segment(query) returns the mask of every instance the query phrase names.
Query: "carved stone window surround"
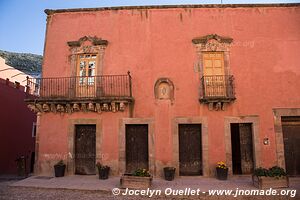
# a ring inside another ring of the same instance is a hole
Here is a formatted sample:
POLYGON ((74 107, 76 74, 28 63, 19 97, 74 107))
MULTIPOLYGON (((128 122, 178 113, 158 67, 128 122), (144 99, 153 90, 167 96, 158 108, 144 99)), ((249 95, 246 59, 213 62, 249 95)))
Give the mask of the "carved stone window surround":
POLYGON ((71 41, 67 42, 67 44, 70 48, 70 58, 71 76, 76 76, 77 57, 81 54, 97 54, 97 64, 96 75, 102 75, 103 71, 103 66, 104 54, 107 44, 108 46, 108 41, 102 39, 95 36, 93 37, 89 36, 85 36, 76 41, 71 41))
MULTIPOLYGON (((229 60, 230 54, 230 47, 233 40, 232 38, 227 37, 223 37, 216 34, 212 34, 201 37, 193 38, 192 43, 196 46, 198 72, 199 70, 201 79, 204 75, 203 62, 203 54, 207 52, 223 52, 224 60, 224 75, 230 75, 230 58, 229 60)), ((200 101, 200 102, 209 104, 209 110, 225 110, 226 106, 226 104, 233 100, 229 99, 231 100, 223 99, 212 99, 214 100, 200 101)))

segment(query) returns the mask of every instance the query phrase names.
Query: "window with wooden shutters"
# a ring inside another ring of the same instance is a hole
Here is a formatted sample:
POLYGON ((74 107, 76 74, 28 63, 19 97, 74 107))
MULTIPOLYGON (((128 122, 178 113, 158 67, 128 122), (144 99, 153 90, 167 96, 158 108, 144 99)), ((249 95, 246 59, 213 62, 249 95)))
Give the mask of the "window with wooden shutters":
POLYGON ((206 52, 204 53, 203 54, 203 74, 205 95, 209 97, 226 97, 226 86, 225 82, 224 61, 224 57, 223 52, 206 52))

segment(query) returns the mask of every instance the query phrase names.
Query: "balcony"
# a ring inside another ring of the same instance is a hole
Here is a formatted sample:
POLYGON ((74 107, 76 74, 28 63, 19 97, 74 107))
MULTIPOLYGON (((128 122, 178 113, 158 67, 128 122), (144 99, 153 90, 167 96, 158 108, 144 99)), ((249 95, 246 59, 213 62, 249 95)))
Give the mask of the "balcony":
POLYGON ((27 79, 27 99, 25 100, 29 105, 30 108, 36 112, 59 111, 63 112, 84 111, 93 111, 97 112, 106 111, 113 111, 124 110, 124 106, 131 103, 133 101, 131 85, 131 77, 129 71, 127 75, 113 75, 91 76, 86 76, 64 77, 27 79))
POLYGON ((231 75, 224 76, 222 75, 218 75, 214 76, 203 76, 201 79, 200 93, 200 97, 199 101, 202 103, 214 103, 219 102, 223 103, 230 102, 234 100, 235 100, 234 83, 234 77, 231 75))

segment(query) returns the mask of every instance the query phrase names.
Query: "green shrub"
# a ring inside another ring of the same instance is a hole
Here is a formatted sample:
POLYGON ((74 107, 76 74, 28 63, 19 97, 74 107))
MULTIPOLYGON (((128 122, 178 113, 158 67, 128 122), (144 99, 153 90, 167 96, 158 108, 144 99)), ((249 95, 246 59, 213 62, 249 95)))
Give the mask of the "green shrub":
POLYGON ((254 175, 259 176, 273 177, 277 177, 286 176, 287 175, 283 168, 276 166, 274 166, 268 169, 260 167, 254 170, 254 175))
POLYGON ((133 176, 148 177, 150 177, 151 176, 148 170, 139 168, 140 169, 135 170, 133 174, 133 176))

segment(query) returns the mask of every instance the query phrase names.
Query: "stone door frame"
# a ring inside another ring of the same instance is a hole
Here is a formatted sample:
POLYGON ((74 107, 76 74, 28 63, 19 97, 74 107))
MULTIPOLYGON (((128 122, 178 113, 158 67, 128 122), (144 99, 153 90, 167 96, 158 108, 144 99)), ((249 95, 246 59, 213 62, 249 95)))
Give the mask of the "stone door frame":
POLYGON ((102 120, 100 119, 70 119, 68 123, 68 147, 67 166, 67 175, 74 175, 75 173, 75 130, 76 132, 75 126, 78 125, 96 125, 96 162, 101 162, 102 160, 101 150, 102 136, 102 120))
POLYGON ((179 124, 201 124, 201 129, 202 149, 202 155, 203 175, 201 176, 209 176, 209 175, 208 150, 209 147, 208 142, 208 133, 207 118, 205 117, 178 117, 173 119, 172 123, 173 143, 173 166, 175 166, 176 170, 175 172, 177 177, 178 175, 179 177, 179 127, 178 129, 179 124))
POLYGON ((226 158, 226 162, 229 169, 227 174, 231 175, 233 174, 232 169, 232 158, 231 129, 230 124, 233 123, 251 123, 252 125, 252 133, 253 153, 254 169, 261 166, 261 149, 260 145, 259 128, 259 116, 242 116, 238 117, 226 117, 224 118, 225 134, 225 142, 226 158))
POLYGON ((120 175, 124 174, 126 170, 126 124, 147 124, 148 126, 148 147, 149 159, 149 171, 153 176, 157 175, 155 173, 156 166, 155 168, 155 147, 154 126, 154 119, 152 118, 122 118, 124 119, 120 119, 119 138, 119 170, 118 170, 120 175))
POLYGON ((286 116, 300 116, 300 108, 275 108, 273 109, 274 121, 275 141, 276 145, 276 150, 277 164, 278 166, 284 168, 282 169, 286 169, 285 162, 284 148, 283 135, 282 126, 281 117, 286 116))

